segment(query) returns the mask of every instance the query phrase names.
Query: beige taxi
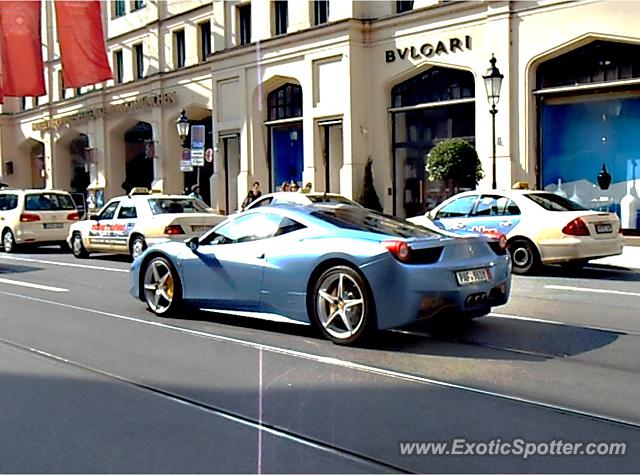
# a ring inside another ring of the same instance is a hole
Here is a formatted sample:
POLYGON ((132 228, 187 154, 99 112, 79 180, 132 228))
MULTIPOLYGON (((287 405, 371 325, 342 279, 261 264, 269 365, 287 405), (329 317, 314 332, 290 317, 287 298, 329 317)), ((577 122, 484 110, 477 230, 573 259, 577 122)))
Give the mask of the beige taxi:
POLYGON ((75 223, 69 230, 67 241, 75 257, 80 258, 86 257, 92 252, 100 252, 130 254, 134 259, 151 245, 172 240, 183 240, 203 234, 226 217, 216 213, 199 199, 181 195, 168 195, 152 192, 144 188, 134 188, 128 196, 122 196, 111 199, 100 211, 98 215, 91 215, 88 219, 75 223))
POLYGON ((71 225, 80 219, 76 206, 70 194, 64 191, 47 189, 15 189, 5 188, 0 191, 0 233, 3 250, 8 253, 13 252, 21 245, 29 244, 38 245, 57 244, 66 249, 67 245, 65 241, 71 225))

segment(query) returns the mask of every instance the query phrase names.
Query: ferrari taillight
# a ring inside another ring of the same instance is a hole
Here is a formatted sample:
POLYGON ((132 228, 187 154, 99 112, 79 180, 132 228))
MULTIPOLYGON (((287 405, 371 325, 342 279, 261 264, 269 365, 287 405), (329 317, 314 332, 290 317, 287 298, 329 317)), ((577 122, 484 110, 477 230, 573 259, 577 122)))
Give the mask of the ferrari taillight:
POLYGON ((404 241, 396 240, 390 240, 388 241, 383 241, 382 243, 396 259, 402 262, 408 262, 410 257, 410 248, 408 244, 404 241))

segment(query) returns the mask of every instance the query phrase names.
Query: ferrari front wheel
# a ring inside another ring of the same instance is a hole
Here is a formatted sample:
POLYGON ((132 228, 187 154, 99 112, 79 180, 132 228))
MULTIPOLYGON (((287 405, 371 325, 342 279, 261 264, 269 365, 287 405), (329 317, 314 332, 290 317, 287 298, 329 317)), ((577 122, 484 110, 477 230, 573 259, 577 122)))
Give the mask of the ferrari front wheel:
POLYGON ((180 280, 173 267, 168 260, 162 257, 155 257, 149 261, 144 270, 143 279, 143 295, 149 309, 158 316, 166 316, 174 314, 180 305, 181 301, 181 287, 180 280))

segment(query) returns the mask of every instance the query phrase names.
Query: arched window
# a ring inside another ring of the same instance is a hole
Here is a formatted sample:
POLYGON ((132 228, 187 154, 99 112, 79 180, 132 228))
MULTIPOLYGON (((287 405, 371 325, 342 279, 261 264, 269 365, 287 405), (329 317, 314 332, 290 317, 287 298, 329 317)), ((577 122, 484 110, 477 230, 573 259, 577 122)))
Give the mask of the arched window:
POLYGON ((638 53, 638 46, 620 43, 602 41, 598 40, 543 63, 539 68, 537 74, 537 88, 541 89, 565 86, 575 86, 579 85, 638 78, 640 77, 640 57, 638 53))
POLYGON ((293 118, 302 117, 302 89, 299 85, 288 83, 276 89, 270 93, 267 98, 268 110, 268 120, 270 121, 293 118))
POLYGON ((465 71, 433 67, 423 73, 395 86, 392 90, 392 107, 404 107, 427 103, 469 98, 474 98, 474 79, 472 73, 465 71))

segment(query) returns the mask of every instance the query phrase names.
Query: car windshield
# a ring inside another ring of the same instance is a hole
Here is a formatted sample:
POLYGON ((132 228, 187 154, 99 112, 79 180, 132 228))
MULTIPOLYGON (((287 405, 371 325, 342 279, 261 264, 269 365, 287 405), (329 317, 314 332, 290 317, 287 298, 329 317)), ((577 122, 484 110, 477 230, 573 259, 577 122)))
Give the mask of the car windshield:
POLYGON ((579 204, 561 196, 551 193, 532 193, 530 194, 525 194, 526 197, 548 211, 582 211, 587 209, 579 204))
POLYGON ((349 229, 375 233, 379 234, 405 238, 428 237, 442 236, 443 234, 438 231, 428 229, 403 220, 367 209, 352 207, 341 208, 313 211, 310 215, 343 229, 349 229))
POLYGON ((194 198, 188 198, 161 198, 149 199, 148 202, 152 212, 154 215, 176 213, 206 213, 210 211, 205 204, 194 198))
POLYGON ((25 198, 25 210, 32 211, 47 211, 70 210, 76 209, 73 201, 70 196, 56 193, 38 193, 36 194, 28 194, 25 198))
POLYGON ((338 195, 307 195, 307 198, 313 203, 324 203, 341 204, 345 204, 355 206, 360 206, 359 204, 342 196, 338 195))

